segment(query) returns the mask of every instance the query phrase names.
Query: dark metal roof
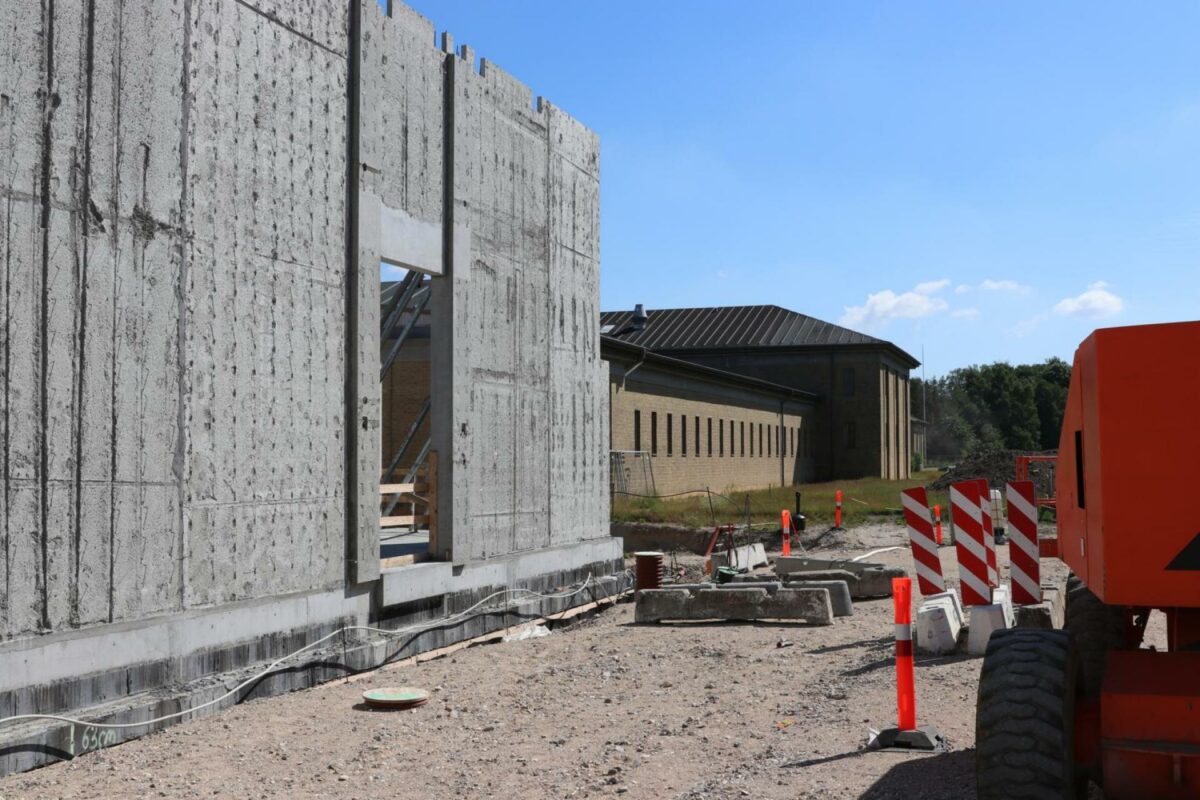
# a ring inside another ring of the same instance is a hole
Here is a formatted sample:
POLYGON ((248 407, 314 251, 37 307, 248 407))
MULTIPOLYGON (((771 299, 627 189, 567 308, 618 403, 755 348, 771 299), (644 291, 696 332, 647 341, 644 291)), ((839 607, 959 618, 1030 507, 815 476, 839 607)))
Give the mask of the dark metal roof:
POLYGON ((622 356, 631 361, 635 358, 646 363, 656 364, 680 372, 684 372, 719 383, 743 386, 766 393, 804 401, 815 401, 819 399, 819 394, 740 374, 727 371, 660 354, 643 347, 631 344, 608 335, 601 335, 600 340, 601 359, 612 361, 622 356))
POLYGON ((601 324, 607 334, 625 342, 661 352, 680 352, 732 348, 773 348, 862 346, 878 346, 896 351, 915 365, 917 361, 892 343, 774 305, 756 305, 650 310, 645 328, 640 331, 631 331, 632 311, 601 312, 601 324))
MULTIPOLYGON (((721 347, 726 346, 753 347, 884 343, 879 339, 773 305, 719 307, 652 310, 648 312, 648 321, 643 331, 620 334, 623 341, 658 350, 721 347)), ((601 312, 601 324, 615 326, 613 335, 631 323, 632 311, 601 312)))

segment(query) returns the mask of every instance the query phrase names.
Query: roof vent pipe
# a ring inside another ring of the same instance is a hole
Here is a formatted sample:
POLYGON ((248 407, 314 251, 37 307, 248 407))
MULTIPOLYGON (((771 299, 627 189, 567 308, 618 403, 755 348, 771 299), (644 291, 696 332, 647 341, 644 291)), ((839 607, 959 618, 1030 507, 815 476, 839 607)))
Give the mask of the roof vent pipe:
POLYGON ((644 329, 648 318, 644 308, 644 304, 638 303, 634 309, 631 322, 631 328, 635 331, 640 331, 644 329))

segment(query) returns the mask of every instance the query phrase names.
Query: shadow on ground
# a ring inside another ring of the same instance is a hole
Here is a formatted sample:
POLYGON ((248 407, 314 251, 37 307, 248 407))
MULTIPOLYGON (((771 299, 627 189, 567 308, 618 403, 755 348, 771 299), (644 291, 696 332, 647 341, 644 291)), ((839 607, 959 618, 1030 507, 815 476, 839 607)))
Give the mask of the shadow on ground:
POLYGON ((909 800, 920 797, 924 800, 963 800, 976 797, 974 748, 966 750, 911 757, 892 766, 870 787, 860 795, 860 800, 909 800))

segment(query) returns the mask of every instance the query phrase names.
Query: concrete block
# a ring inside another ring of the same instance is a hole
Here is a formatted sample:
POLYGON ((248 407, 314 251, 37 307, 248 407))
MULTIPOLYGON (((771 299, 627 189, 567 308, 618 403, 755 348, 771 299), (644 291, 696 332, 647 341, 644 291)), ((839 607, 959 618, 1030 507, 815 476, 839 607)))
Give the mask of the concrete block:
POLYGON ((752 569, 768 564, 764 546, 761 542, 734 548, 732 552, 732 564, 729 563, 728 553, 723 550, 712 554, 711 559, 714 571, 721 566, 731 566, 739 571, 752 569))
POLYGON ((1060 629, 1064 626, 1065 618, 1065 609, 1064 594, 1061 587, 1055 586, 1042 586, 1043 602, 1036 604, 1017 606, 1015 609, 1016 627, 1055 629, 1060 629))
POLYGON ((853 612, 852 598, 847 582, 843 580, 804 580, 788 583, 788 589, 800 589, 823 588, 828 590, 830 596, 834 617, 852 616, 853 612))
POLYGON ((669 620, 754 620, 763 619, 802 620, 811 624, 827 625, 832 623, 833 613, 829 591, 824 588, 798 589, 732 585, 720 587, 713 586, 695 589, 675 588, 638 591, 636 596, 635 622, 645 623, 669 620))
POLYGON ((988 642, 993 631, 1010 628, 1011 610, 1006 613, 1004 603, 993 603, 988 605, 972 606, 970 610, 970 621, 967 648, 969 655, 980 656, 984 655, 988 642))
POLYGON ((951 591, 929 596, 922 603, 917 612, 916 627, 916 647, 922 652, 937 654, 951 653, 956 650, 965 622, 962 606, 956 593, 951 591))
POLYGON ((1012 600, 1011 587, 1007 585, 1003 585, 993 589, 992 599, 994 604, 1000 605, 1003 610, 1006 626, 1009 628, 1015 627, 1015 617, 1014 608, 1012 600))
POLYGON ((781 557, 775 559, 775 571, 786 580, 798 573, 827 572, 831 571, 848 572, 855 576, 855 584, 850 586, 853 598, 858 599, 892 596, 891 582, 893 578, 908 576, 904 568, 887 566, 875 563, 820 559, 798 556, 781 557))
POLYGON ((967 619, 967 615, 957 590, 952 589, 947 591, 930 595, 924 598, 922 602, 929 601, 935 601, 940 602, 947 601, 953 604, 955 612, 965 626, 967 619))

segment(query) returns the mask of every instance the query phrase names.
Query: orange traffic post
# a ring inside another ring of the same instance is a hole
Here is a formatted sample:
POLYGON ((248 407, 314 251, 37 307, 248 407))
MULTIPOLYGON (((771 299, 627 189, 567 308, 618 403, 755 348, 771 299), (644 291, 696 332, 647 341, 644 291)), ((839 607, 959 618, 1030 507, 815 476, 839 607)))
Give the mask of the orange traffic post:
POLYGON ((893 578, 893 584, 897 685, 898 727, 901 731, 910 731, 916 728, 915 689, 913 654, 911 600, 912 596, 911 578, 893 578))
POLYGON ((897 726, 880 731, 871 741, 869 746, 875 748, 892 748, 926 750, 945 750, 945 739, 935 729, 927 727, 918 728, 916 722, 916 705, 912 626, 912 582, 909 577, 892 579, 896 649, 897 701, 897 726))
POLYGON ((833 527, 840 529, 842 526, 842 492, 839 488, 836 492, 835 521, 835 526, 833 527))
POLYGON ((936 541, 939 546, 943 544, 943 534, 940 516, 940 505, 934 505, 935 531, 936 541))
POLYGON ((781 514, 782 546, 782 555, 786 556, 790 555, 791 513, 786 509, 782 509, 781 514))

